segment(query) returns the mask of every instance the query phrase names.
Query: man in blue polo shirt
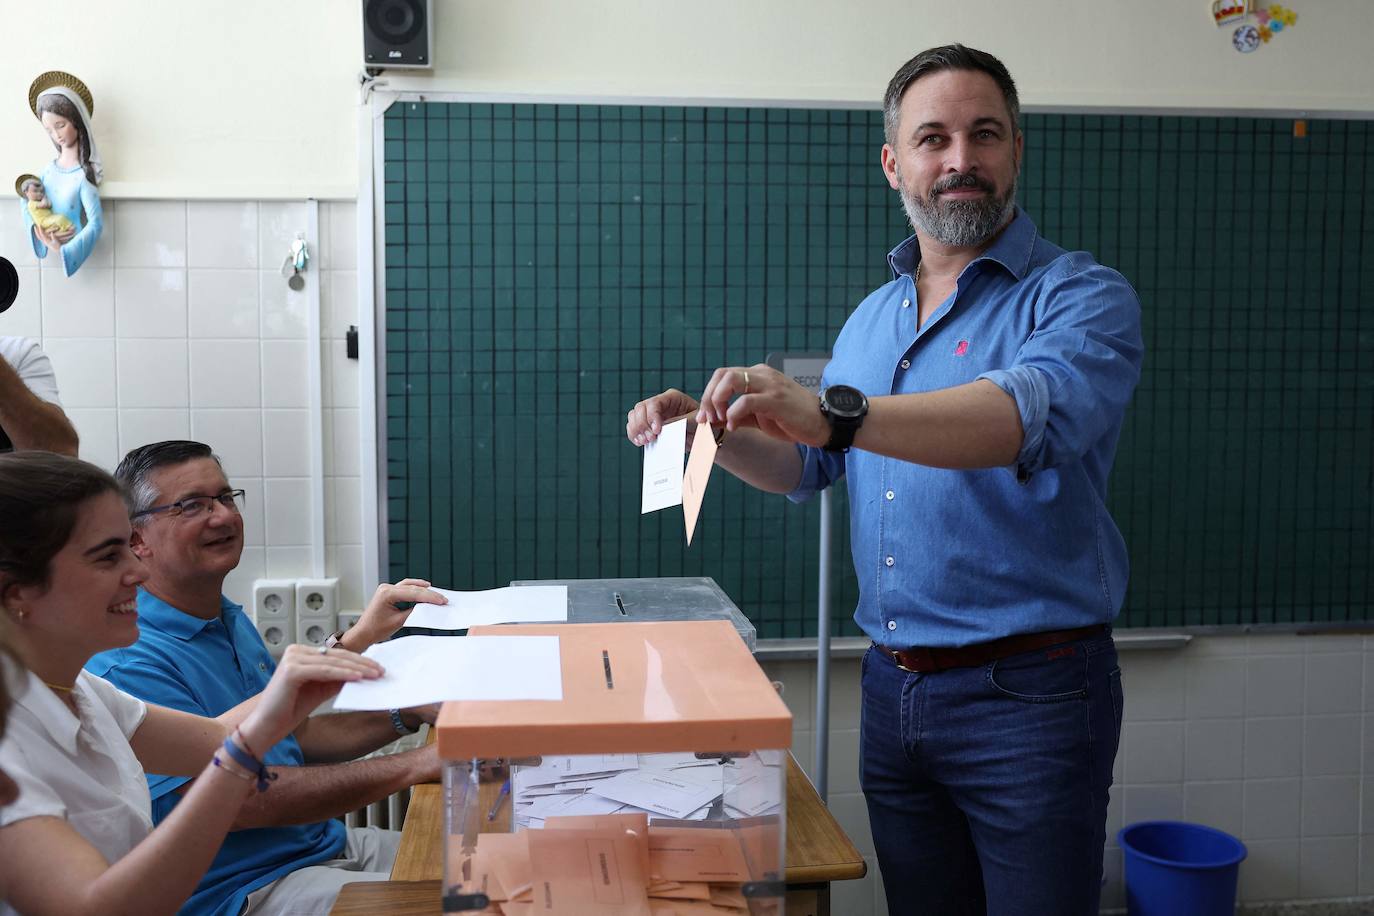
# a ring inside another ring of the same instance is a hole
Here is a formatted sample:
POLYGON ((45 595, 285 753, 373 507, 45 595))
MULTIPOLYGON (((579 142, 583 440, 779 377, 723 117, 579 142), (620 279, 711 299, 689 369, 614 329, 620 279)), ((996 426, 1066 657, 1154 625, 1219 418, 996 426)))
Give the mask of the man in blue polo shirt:
POLYGON ((664 420, 688 411, 729 430, 715 460, 757 488, 802 500, 847 476, 853 558, 861 591, 854 619, 874 641, 862 665, 861 778, 890 914, 1089 915, 1098 910, 1108 791, 1119 736, 1122 694, 1109 623, 1120 609, 1128 575, 1125 543, 1105 508, 1106 482, 1143 356, 1138 299, 1126 280, 1082 252, 1066 252, 1044 239, 1014 200, 1023 147, 1015 85, 1000 60, 956 44, 923 52, 898 69, 885 94, 882 165, 916 232, 887 256, 894 279, 868 296, 850 317, 835 342, 820 399, 765 365, 717 369, 698 402, 676 390, 639 402, 628 416, 627 436, 640 446, 657 438, 664 420))
MULTIPOLYGON (((134 449, 115 472, 127 492, 134 523, 132 546, 150 573, 138 594, 140 637, 133 646, 96 655, 87 669, 148 702, 214 717, 259 693, 276 667, 251 620, 222 593, 223 580, 238 564, 243 545, 242 491, 232 489, 210 447, 197 442, 169 441, 134 449)), ((202 882, 181 913, 222 915, 327 912, 343 883, 387 879, 400 835, 396 831, 346 828, 336 818, 411 785, 437 779, 440 768, 434 746, 366 760, 354 760, 416 729, 430 711, 396 711, 389 713, 350 713, 313 717, 263 756, 278 777, 267 792, 251 797, 202 882)), ((332 639, 358 652, 395 631, 407 615, 396 602, 445 601, 418 579, 380 587, 357 625, 332 639)), ((148 775, 156 822, 166 817, 189 787, 189 778, 148 775)))

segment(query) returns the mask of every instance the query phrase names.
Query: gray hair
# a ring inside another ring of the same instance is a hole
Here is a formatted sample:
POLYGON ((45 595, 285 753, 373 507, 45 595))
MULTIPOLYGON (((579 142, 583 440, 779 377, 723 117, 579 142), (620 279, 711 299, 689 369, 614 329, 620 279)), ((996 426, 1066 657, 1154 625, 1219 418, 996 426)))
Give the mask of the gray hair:
MULTIPOLYGON (((168 440, 138 447, 130 451, 121 461, 115 471, 114 476, 123 488, 125 501, 132 516, 153 507, 160 494, 150 478, 153 472, 161 468, 176 465, 203 458, 211 458, 222 467, 222 463, 209 446, 203 443, 187 440, 168 440)), ((147 516, 134 520, 135 525, 141 524, 147 516)))
POLYGON ((1020 106, 1015 83, 1003 63, 989 53, 957 44, 923 50, 901 66, 888 84, 883 103, 885 140, 890 145, 897 143, 901 99, 910 85, 925 75, 950 70, 962 70, 982 72, 990 76, 1000 89, 1006 102, 1011 121, 1010 127, 1014 137, 1019 131, 1020 106))

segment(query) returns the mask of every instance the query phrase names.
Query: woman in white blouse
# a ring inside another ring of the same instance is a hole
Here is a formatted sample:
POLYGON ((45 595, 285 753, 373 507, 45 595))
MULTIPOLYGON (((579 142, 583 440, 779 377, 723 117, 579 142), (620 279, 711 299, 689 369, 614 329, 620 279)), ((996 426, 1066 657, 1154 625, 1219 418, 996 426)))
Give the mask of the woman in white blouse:
POLYGON ((382 668, 372 661, 338 648, 324 652, 291 647, 264 692, 214 720, 145 704, 81 669, 94 653, 131 644, 138 637, 135 591, 145 574, 129 548, 129 517, 116 482, 106 472, 78 460, 40 452, 0 455, 0 603, 8 620, 7 637, 25 668, 1 661, 11 701, 0 747, 0 847, 0 914, 172 914, 190 896, 250 792, 270 790, 270 776, 260 763, 259 752, 274 745, 346 681, 379 676, 382 668), (144 771, 199 777, 171 815, 153 830, 144 771), (18 786, 17 798, 4 787, 10 778, 18 786))

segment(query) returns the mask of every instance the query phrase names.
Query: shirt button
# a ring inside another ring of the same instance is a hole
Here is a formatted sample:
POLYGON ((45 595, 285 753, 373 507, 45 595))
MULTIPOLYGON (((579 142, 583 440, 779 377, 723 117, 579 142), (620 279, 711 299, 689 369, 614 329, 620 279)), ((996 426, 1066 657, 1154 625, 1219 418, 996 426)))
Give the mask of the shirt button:
POLYGON ((893 490, 888 490, 885 494, 886 499, 890 501, 895 498, 895 494, 893 490))
POLYGON ((911 303, 909 298, 902 301, 902 308, 909 308, 911 303))
POLYGON ((887 630, 891 631, 895 630, 897 626, 895 620, 889 620, 887 623, 887 630))
POLYGON ((886 566, 891 567, 895 565, 895 560, 893 556, 888 556, 885 560, 886 566))
POLYGON ((900 367, 905 370, 905 369, 909 369, 911 364, 909 359, 903 359, 900 364, 900 367))
POLYGON ((266 664, 264 663, 260 663, 259 666, 260 671, 266 671, 266 664))

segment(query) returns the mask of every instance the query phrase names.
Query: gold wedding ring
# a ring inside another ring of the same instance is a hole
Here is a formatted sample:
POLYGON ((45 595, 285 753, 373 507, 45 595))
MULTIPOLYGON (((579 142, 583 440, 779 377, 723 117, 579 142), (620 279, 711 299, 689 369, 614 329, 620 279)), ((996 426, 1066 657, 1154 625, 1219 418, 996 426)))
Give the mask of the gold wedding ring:
POLYGON ((742 393, 747 395, 749 393, 750 383, 748 369, 743 369, 744 385, 743 391, 742 393))

